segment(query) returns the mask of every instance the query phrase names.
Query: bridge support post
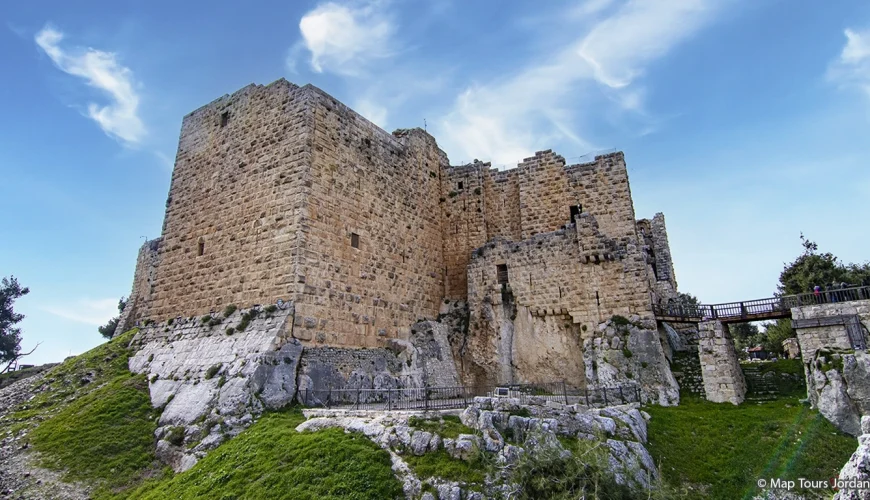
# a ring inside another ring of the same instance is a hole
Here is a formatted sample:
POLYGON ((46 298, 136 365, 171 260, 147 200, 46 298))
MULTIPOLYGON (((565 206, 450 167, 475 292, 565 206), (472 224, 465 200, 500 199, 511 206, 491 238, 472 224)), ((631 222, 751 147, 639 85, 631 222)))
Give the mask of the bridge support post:
POLYGON ((735 347, 727 326, 719 321, 704 321, 699 324, 699 354, 706 397, 711 402, 729 402, 736 405, 743 402, 746 392, 746 383, 737 356, 735 347))

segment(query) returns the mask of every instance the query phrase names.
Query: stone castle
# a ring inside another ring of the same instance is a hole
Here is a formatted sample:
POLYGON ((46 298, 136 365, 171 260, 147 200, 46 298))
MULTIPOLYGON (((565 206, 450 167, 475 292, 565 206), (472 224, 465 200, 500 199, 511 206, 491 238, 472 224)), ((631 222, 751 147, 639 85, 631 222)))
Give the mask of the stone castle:
MULTIPOLYGON (((432 136, 420 128, 386 132, 315 86, 297 86, 283 79, 268 85, 252 85, 218 99, 184 117, 161 237, 144 243, 138 257, 133 288, 119 327, 143 326, 137 339, 144 347, 132 365, 184 393, 177 371, 202 372, 216 364, 229 368, 241 358, 251 362, 247 370, 278 352, 288 366, 281 372, 272 360, 258 378, 279 377, 284 393, 273 405, 291 400, 297 387, 321 388, 514 383, 562 380, 576 388, 632 381, 642 384, 647 398, 668 404, 678 398, 651 307, 675 297, 677 289, 663 215, 636 220, 623 153, 596 156, 592 162, 570 165, 553 151, 540 151, 511 170, 498 171, 482 161, 453 167, 432 136), (210 324, 231 304, 239 308, 219 329, 210 324), (615 315, 629 320, 632 332, 609 325, 615 315)), ((224 398, 220 387, 210 398, 224 398)))

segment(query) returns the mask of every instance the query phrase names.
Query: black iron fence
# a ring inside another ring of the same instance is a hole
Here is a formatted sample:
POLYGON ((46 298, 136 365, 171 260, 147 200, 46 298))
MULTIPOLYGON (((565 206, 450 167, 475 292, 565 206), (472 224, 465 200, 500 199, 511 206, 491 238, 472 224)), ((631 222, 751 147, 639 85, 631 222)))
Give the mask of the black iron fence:
POLYGON ((608 387, 584 388, 573 387, 563 382, 490 386, 427 387, 417 388, 377 389, 299 389, 298 398, 303 407, 339 408, 371 410, 429 410, 466 408, 478 396, 513 398, 519 399, 521 404, 526 404, 536 401, 552 401, 564 404, 578 404, 593 407, 609 406, 637 402, 641 402, 641 391, 637 384, 608 387))
POLYGON ((654 312, 655 316, 701 320, 760 319, 790 316, 791 308, 811 305, 862 300, 870 300, 870 286, 861 286, 778 297, 712 305, 696 304, 671 304, 662 306, 654 305, 654 312))

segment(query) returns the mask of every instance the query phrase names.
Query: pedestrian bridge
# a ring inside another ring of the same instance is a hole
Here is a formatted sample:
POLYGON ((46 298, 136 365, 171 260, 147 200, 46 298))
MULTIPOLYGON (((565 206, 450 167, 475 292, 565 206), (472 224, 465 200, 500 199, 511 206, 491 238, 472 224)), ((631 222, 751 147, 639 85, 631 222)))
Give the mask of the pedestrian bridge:
POLYGON ((820 304, 865 300, 870 299, 870 286, 864 286, 825 291, 816 294, 813 292, 801 294, 744 301, 709 305, 701 304, 695 305, 677 304, 662 306, 654 306, 653 311, 657 320, 675 323, 698 323, 704 321, 719 321, 723 323, 735 323, 785 318, 791 318, 791 308, 820 304))

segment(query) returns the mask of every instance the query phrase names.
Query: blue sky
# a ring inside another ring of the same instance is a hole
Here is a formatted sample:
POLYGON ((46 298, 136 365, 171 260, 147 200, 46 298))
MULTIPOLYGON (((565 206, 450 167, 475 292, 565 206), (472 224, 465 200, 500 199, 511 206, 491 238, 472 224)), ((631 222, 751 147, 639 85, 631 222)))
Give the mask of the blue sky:
POLYGON ((710 303, 770 296, 783 265, 799 254, 801 232, 844 260, 862 262, 870 258, 870 167, 870 3, 864 1, 820 2, 813 0, 602 0, 523 2, 373 0, 346 2, 136 2, 49 2, 34 0, 0 5, 0 62, 4 73, 0 103, 0 205, 4 218, 0 241, 0 276, 14 275, 32 291, 15 305, 25 315, 23 349, 44 342, 28 362, 56 361, 102 342, 95 328, 115 314, 118 297, 129 294, 137 249, 144 239, 159 236, 181 119, 186 113, 250 83, 268 83, 280 78, 319 86, 388 130, 425 125, 455 164, 477 158, 505 168, 536 151, 551 148, 570 159, 613 148, 625 151, 638 218, 665 212, 680 288, 710 303))

